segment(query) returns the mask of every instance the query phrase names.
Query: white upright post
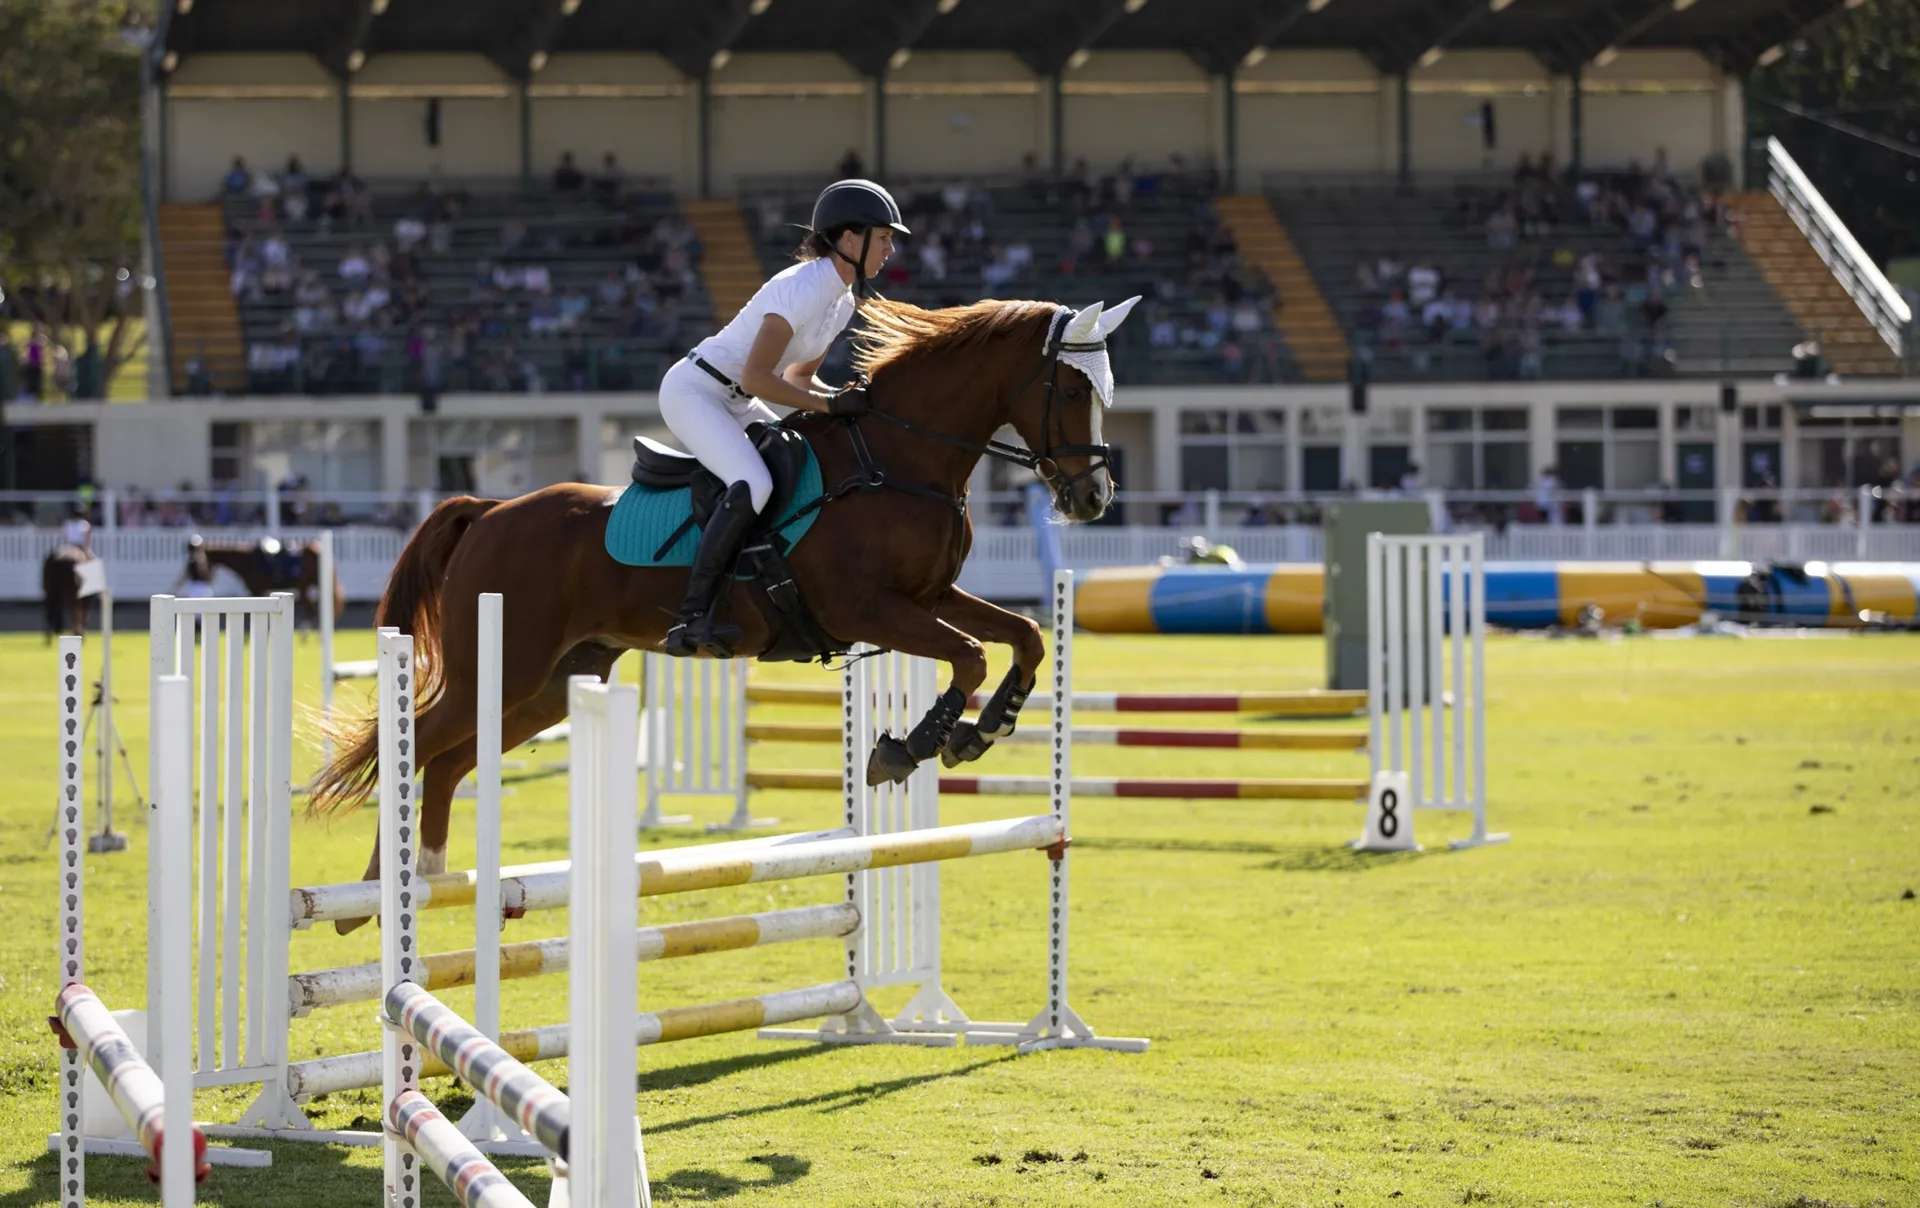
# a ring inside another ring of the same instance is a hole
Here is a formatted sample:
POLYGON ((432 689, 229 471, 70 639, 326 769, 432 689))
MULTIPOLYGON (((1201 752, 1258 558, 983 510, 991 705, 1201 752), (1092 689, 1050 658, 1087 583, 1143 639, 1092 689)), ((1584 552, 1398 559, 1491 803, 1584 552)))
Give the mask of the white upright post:
MULTIPOLYGON (((388 989, 403 982, 421 982, 417 941, 416 880, 418 833, 414 739, 414 655, 412 638, 391 627, 378 630, 378 784, 382 910, 381 985, 388 989)), ((390 1024, 384 1029, 380 1117, 382 1122, 384 1183, 388 1208, 417 1208, 421 1201, 422 1164, 413 1149, 395 1136, 388 1116, 392 1104, 402 1092, 417 1089, 422 1052, 410 1032, 390 1024)))
MULTIPOLYGON (((160 678, 176 674, 178 666, 190 665, 193 617, 188 613, 184 627, 174 609, 175 597, 163 595, 150 599, 150 692, 156 692, 160 678)), ((161 861, 153 851, 153 839, 159 832, 157 789, 163 759, 161 743, 149 741, 148 850, 147 936, 157 936, 166 922, 159 900, 161 861)), ((158 1036, 165 1022, 159 1017, 164 1008, 155 991, 160 984, 162 956, 157 946, 149 941, 146 951, 149 1036, 158 1036)))
MULTIPOLYGON (((320 532, 318 557, 319 563, 317 612, 319 629, 321 708, 323 723, 332 722, 335 681, 334 669, 335 665, 334 638, 337 619, 334 608, 334 584, 337 571, 334 533, 330 528, 320 532)), ((331 759, 332 745, 324 724, 322 730, 323 758, 331 759)))
POLYGON ((1150 1044, 1145 1038, 1100 1037, 1073 1009, 1068 994, 1068 965, 1070 908, 1069 851, 1071 839, 1073 678, 1072 671, 1073 607, 1073 571, 1056 570, 1052 584, 1052 688, 1050 800, 1061 838, 1047 853, 1050 879, 1048 942, 1048 982, 1045 1006, 1023 1031, 1010 1037, 969 1036, 969 1043, 1015 1043, 1021 1053, 1048 1049, 1085 1047, 1134 1052, 1144 1051, 1150 1044))
POLYGON ((632 754, 637 748, 639 694, 633 686, 605 685, 589 676, 570 680, 570 714, 575 720, 570 770, 571 926, 569 1092, 573 1110, 566 1171, 568 1201, 573 1205, 636 1208, 650 1203, 634 1108, 632 1073, 637 1064, 636 917, 639 884, 636 860, 638 777, 632 754))
MULTIPOLYGON (((291 753, 294 725, 292 713, 292 666, 296 602, 292 593, 274 593, 273 609, 257 619, 265 624, 264 640, 259 640, 256 657, 268 661, 267 674, 256 678, 266 689, 266 699, 254 702, 250 723, 264 728, 264 741, 254 744, 255 758, 264 752, 268 761, 263 793, 253 806, 264 813, 264 849, 256 849, 255 878, 265 880, 263 908, 251 916, 249 933, 264 936, 261 988, 286 986, 289 973, 292 797, 291 753)), ((306 1125, 307 1120, 285 1092, 291 1008, 286 996, 261 993, 271 1017, 262 1046, 262 1060, 273 1073, 262 1091, 262 1104, 278 1099, 283 1119, 267 1126, 306 1125)))
MULTIPOLYGON (((500 934, 505 922, 500 905, 500 873, 503 837, 501 830, 501 777, 503 634, 503 597, 498 593, 482 593, 478 601, 478 641, 476 723, 476 818, 474 988, 474 1025, 485 1037, 497 1041, 500 1033, 500 934)), ((477 1095, 474 1104, 460 1120, 459 1131, 471 1140, 527 1142, 529 1137, 485 1095, 477 1095)))
MULTIPOLYGON (((84 875, 87 837, 83 770, 85 763, 82 739, 86 683, 81 636, 61 636, 58 640, 56 700, 58 709, 57 740, 58 795, 56 809, 56 828, 60 843, 58 953, 58 985, 60 989, 84 981, 84 875)), ((61 1208, 82 1208, 85 1201, 85 1101, 88 1070, 84 1055, 77 1046, 61 1050, 59 1080, 60 1171, 58 1181, 61 1208)))
MULTIPOLYGON (((168 1208, 182 1208, 193 1203, 195 1182, 191 994, 191 938, 177 926, 149 937, 149 947, 163 950, 156 999, 161 1005, 157 1030, 149 1033, 148 1058, 161 1076, 163 1091, 163 1135, 159 1157, 162 1203, 168 1208)), ((152 705, 155 724, 152 738, 159 770, 154 786, 156 828, 149 835, 149 857, 159 864, 160 909, 165 919, 182 920, 191 917, 193 852, 192 745, 186 722, 191 706, 192 685, 184 676, 167 676, 160 679, 152 705)), ((217 694, 217 681, 207 688, 217 694)))

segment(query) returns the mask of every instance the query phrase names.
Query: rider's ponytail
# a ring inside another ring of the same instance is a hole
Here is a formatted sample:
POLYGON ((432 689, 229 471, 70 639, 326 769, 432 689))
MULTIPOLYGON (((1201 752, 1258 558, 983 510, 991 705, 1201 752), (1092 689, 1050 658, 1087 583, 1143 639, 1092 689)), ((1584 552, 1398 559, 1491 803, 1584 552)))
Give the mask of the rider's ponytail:
POLYGON ((830 258, 833 253, 832 242, 827 234, 820 232, 809 232, 794 253, 795 259, 800 262, 830 258))

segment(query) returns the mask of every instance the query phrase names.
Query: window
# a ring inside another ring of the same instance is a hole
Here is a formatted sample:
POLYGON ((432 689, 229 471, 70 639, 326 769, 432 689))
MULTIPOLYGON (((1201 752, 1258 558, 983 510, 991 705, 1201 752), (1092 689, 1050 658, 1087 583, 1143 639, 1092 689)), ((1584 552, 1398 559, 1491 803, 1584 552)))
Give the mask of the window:
POLYGON ((1885 475, 1897 476, 1900 468, 1899 422, 1867 417, 1849 418, 1805 418, 1799 419, 1797 486, 1806 489, 1839 489, 1875 484, 1885 475))
POLYGON ((241 484, 252 489, 291 482, 302 482, 315 491, 370 491, 380 487, 380 428, 377 422, 287 421, 257 421, 247 425, 245 458, 240 461, 240 478, 252 480, 241 484))
POLYGON ((1614 407, 1561 407, 1556 410, 1556 466, 1562 486, 1576 490, 1641 490, 1660 485, 1659 439, 1659 410, 1651 406, 1618 406, 1614 407))
POLYGON ((216 422, 211 425, 210 446, 210 483, 215 484, 234 483, 243 487, 248 485, 242 482, 244 451, 241 424, 230 422, 216 422))
POLYGON ((1181 411, 1179 418, 1180 434, 1181 490, 1205 490, 1250 491, 1284 489, 1286 464, 1285 413, 1277 410, 1242 410, 1210 409, 1181 411))
POLYGON ((1428 411, 1428 454, 1431 465, 1425 477, 1433 486, 1455 490, 1517 490, 1526 488, 1530 478, 1530 458, 1528 442, 1528 410, 1524 408, 1441 408, 1428 411))
POLYGON ((1675 429, 1677 433, 1691 433, 1712 434, 1718 431, 1720 409, 1712 406, 1680 406, 1675 409, 1675 429))

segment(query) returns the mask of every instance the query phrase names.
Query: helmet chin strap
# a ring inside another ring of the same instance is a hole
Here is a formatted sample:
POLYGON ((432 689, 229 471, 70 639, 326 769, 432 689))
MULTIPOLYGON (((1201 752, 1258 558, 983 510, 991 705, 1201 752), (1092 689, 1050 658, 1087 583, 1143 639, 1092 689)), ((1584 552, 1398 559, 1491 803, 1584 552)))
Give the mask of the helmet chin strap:
POLYGON ((852 289, 857 307, 866 295, 866 277, 864 266, 870 249, 873 227, 863 227, 863 235, 859 259, 856 261, 840 251, 837 239, 832 246, 833 254, 853 266, 855 271, 852 289))

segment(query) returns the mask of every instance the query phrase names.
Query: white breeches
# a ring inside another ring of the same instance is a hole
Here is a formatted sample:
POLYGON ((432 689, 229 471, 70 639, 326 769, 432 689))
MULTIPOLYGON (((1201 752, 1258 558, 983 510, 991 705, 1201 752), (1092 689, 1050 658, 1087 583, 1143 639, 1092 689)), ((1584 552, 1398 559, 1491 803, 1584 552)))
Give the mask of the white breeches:
POLYGON ((777 422, 778 416, 758 399, 730 405, 727 389, 689 360, 682 359, 667 371, 660 386, 659 401, 663 420, 685 449, 727 484, 746 482, 750 488, 752 506, 756 514, 766 506, 773 486, 766 465, 744 433, 745 426, 754 422, 777 422))

